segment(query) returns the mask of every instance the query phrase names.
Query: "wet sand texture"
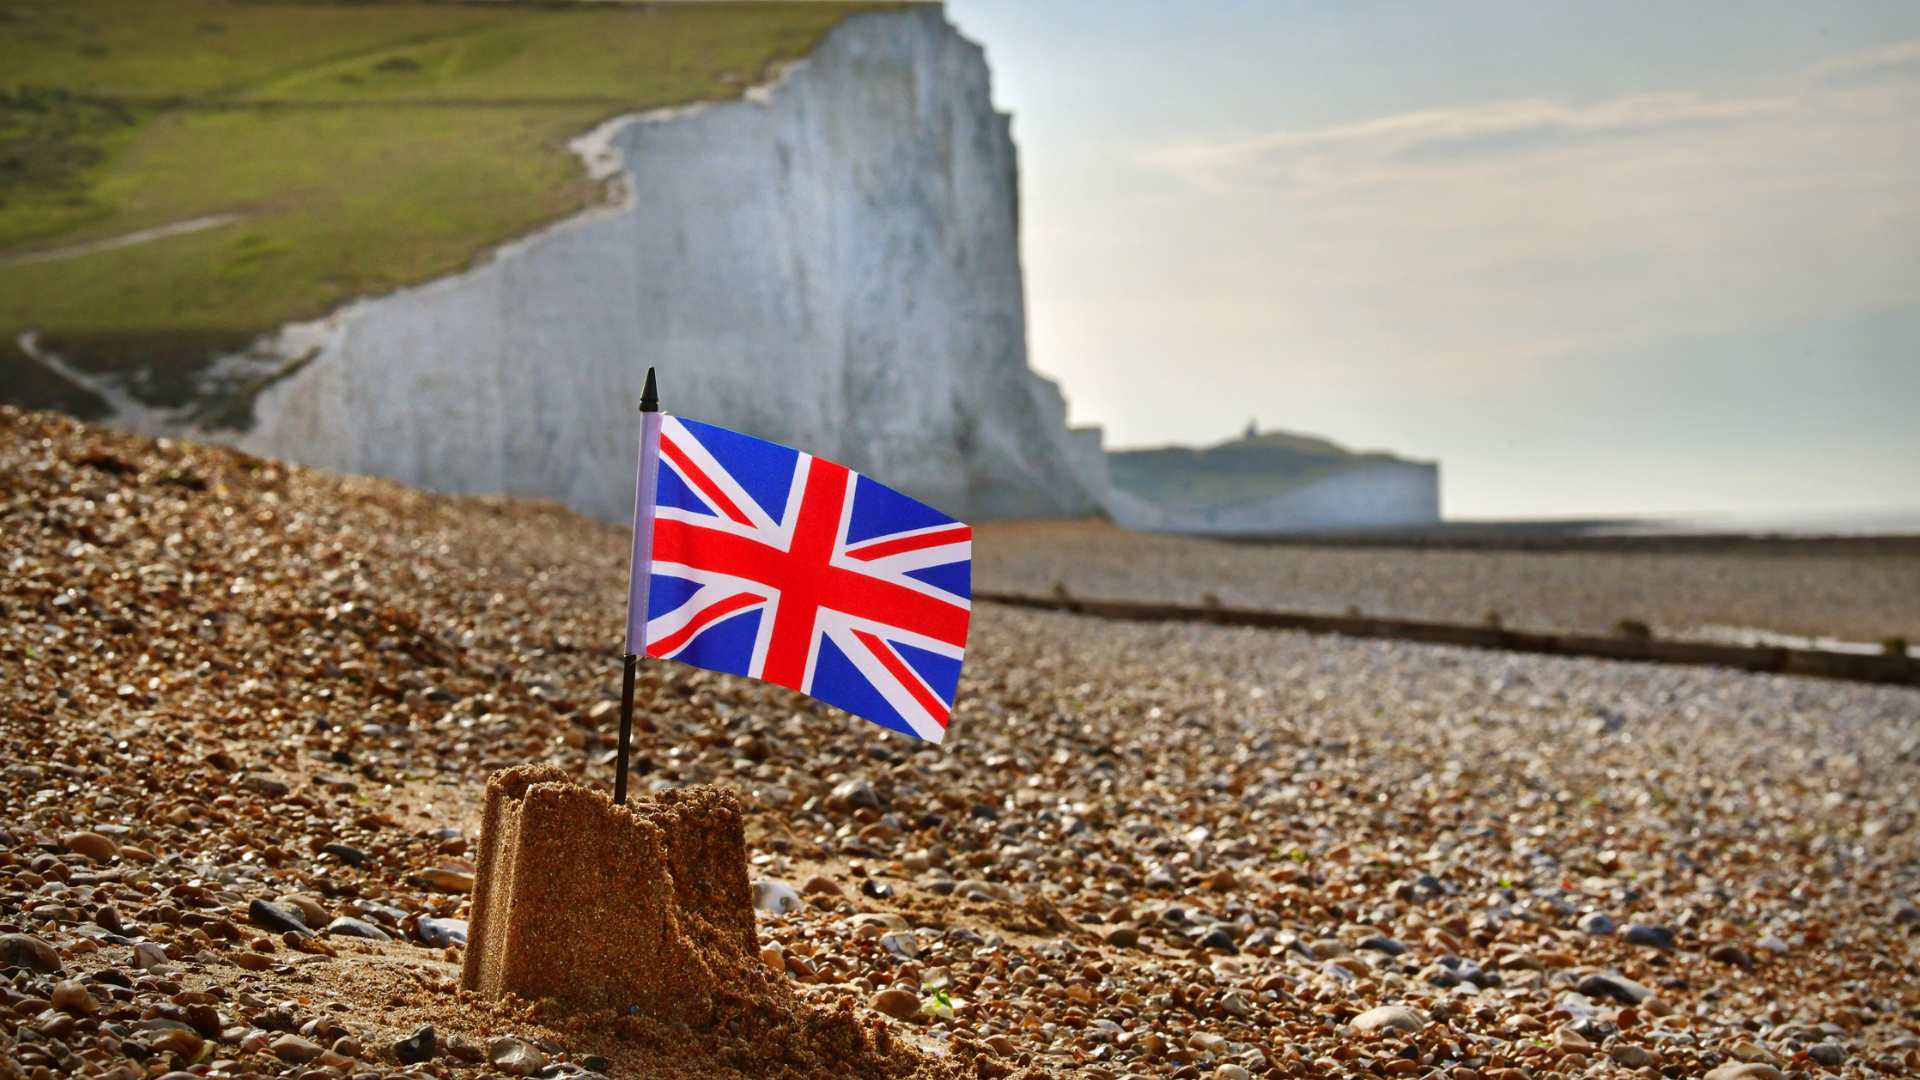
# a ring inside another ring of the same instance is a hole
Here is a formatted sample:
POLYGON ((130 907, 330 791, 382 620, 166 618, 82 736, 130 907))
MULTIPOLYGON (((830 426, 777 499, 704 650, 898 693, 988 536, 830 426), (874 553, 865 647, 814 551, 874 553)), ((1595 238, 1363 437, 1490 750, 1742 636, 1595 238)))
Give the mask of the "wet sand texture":
POLYGON ((488 782, 470 937, 461 979, 465 988, 493 997, 549 998, 580 1009, 637 1009, 645 1015, 701 1027, 712 1021, 715 989, 736 993, 758 972, 740 807, 731 792, 697 785, 614 807, 606 793, 580 786, 558 767, 533 764, 495 772, 488 782))

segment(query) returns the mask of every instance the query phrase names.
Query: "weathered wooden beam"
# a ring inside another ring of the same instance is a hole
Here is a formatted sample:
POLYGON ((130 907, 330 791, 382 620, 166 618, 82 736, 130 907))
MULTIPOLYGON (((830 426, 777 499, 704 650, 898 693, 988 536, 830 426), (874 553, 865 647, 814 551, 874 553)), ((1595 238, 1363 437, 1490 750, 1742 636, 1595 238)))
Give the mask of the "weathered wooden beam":
POLYGON ((1124 621, 1171 621, 1290 630, 1364 638, 1399 640, 1526 653, 1730 668, 1754 672, 1800 675, 1882 684, 1920 686, 1920 662, 1909 656, 1767 646, 1750 646, 1646 637, 1527 631, 1484 625, 1346 615, 1328 615, 1218 606, 1200 606, 1076 597, 1071 595, 1034 595, 976 590, 974 600, 1009 606, 1058 611, 1124 621))

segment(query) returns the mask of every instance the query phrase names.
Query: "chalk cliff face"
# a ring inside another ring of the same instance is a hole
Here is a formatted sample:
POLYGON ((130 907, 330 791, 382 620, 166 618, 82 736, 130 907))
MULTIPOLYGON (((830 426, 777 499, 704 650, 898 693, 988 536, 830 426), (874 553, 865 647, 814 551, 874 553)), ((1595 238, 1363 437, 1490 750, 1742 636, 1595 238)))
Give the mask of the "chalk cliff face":
POLYGON ((1017 222, 1016 163, 1006 117, 992 110, 985 57, 933 8, 854 16, 776 83, 739 102, 622 118, 580 142, 590 165, 625 189, 621 203, 585 213, 506 247, 464 274, 355 304, 322 321, 290 327, 256 347, 249 364, 312 357, 257 398, 255 427, 236 440, 250 450, 341 470, 381 474, 444 491, 554 497, 592 516, 619 521, 631 511, 638 389, 647 366, 657 366, 666 409, 791 444, 853 466, 962 518, 1084 514, 1098 509, 1104 482, 1069 434, 1059 390, 1027 368, 1017 222))

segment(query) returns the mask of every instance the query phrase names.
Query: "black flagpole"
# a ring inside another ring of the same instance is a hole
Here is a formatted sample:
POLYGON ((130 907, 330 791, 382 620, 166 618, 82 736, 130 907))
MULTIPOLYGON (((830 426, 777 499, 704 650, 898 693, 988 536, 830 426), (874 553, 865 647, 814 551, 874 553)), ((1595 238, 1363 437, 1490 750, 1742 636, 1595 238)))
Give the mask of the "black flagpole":
POLYGON ((624 658, 623 684, 617 760, 617 772, 614 789, 613 801, 617 806, 625 803, 628 778, 633 706, 637 658, 635 654, 627 653, 624 658))
MULTIPOLYGON (((617 767, 613 799, 614 804, 623 805, 626 800, 629 766, 637 655, 629 650, 624 656, 621 710, 618 740, 617 767)), ((654 368, 649 367, 639 407, 641 414, 657 413, 659 409, 654 368)), ((637 575, 648 573, 648 567, 632 567, 632 574, 637 575)), ((646 436, 644 421, 642 439, 646 436)), ((633 601, 630 588, 630 606, 633 601)))

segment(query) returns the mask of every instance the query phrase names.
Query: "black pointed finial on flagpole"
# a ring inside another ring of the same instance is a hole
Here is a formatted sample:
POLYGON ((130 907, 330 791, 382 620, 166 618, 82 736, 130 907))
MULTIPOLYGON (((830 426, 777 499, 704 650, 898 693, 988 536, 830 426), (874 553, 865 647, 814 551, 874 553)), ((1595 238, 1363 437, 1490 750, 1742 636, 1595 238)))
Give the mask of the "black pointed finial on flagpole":
MULTIPOLYGON (((617 768, 613 798, 614 805, 624 805, 628 781, 637 655, 630 652, 624 655, 620 721, 618 737, 617 768)), ((640 413, 657 413, 659 408, 655 370, 649 366, 639 406, 640 413)))

